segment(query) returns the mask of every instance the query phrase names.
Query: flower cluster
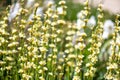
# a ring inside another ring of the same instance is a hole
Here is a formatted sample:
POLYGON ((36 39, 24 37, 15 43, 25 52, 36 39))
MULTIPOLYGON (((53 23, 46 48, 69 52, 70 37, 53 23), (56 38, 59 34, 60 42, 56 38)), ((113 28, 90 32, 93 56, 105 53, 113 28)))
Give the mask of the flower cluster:
POLYGON ((10 7, 7 8, 5 13, 1 19, 0 24, 0 80, 101 80, 105 79, 110 80, 120 80, 120 38, 119 15, 117 15, 115 22, 108 20, 104 21, 104 16, 102 8, 102 4, 99 5, 97 9, 98 12, 97 17, 91 15, 91 10, 89 4, 89 0, 85 0, 84 9, 77 14, 77 18, 76 22, 66 21, 65 17, 67 14, 67 10, 66 1, 64 0, 59 1, 57 5, 54 0, 46 0, 37 2, 34 0, 29 0, 25 1, 23 0, 19 0, 10 7))

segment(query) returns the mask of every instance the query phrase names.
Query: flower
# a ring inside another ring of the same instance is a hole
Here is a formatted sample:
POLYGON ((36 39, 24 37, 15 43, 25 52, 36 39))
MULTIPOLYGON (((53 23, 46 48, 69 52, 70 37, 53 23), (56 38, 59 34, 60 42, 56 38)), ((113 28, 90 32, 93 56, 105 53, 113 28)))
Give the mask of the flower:
POLYGON ((106 20, 103 27, 104 32, 103 30, 103 37, 102 35, 103 39, 107 39, 109 36, 110 35, 114 32, 114 22, 113 22, 110 20, 106 20))
POLYGON ((85 17, 86 16, 82 13, 85 12, 83 10, 77 13, 77 18, 80 19, 84 19, 85 17))
MULTIPOLYGON (((76 33, 76 34, 73 35, 72 44, 75 45, 76 43, 76 39, 83 33, 85 33, 83 27, 84 25, 85 27, 85 22, 81 19, 79 18, 81 17, 78 17, 76 25, 78 30, 76 33)), ((79 12, 78 14, 80 14, 79 12)), ((77 14, 77 16, 78 16, 78 15, 77 14)))
POLYGON ((104 33, 103 31, 103 37, 102 35, 103 39, 107 39, 109 35, 109 33, 105 31, 104 33))
MULTIPOLYGON (((85 22, 83 20, 79 19, 77 19, 77 28, 80 29, 84 26, 85 26, 85 22)), ((83 29, 82 31, 84 32, 83 29)))
MULTIPOLYGON (((39 16, 43 15, 43 7, 38 7, 36 11, 36 15, 39 16)), ((33 13, 29 16, 28 21, 33 19, 34 15, 34 13, 33 13)))
POLYGON ((42 15, 43 13, 43 8, 42 7, 38 7, 36 13, 36 15, 42 15))
POLYGON ((43 4, 44 6, 42 7, 46 8, 50 5, 52 5, 52 8, 54 10, 55 10, 55 6, 53 6, 54 3, 55 5, 55 1, 53 0, 45 0, 43 4))
POLYGON ((73 80, 80 80, 79 76, 75 76, 74 75, 73 80))
POLYGON ((44 3, 45 5, 48 4, 46 5, 50 4, 54 4, 55 3, 54 0, 45 0, 44 3))
POLYGON ((116 39, 116 42, 119 46, 120 44, 120 34, 118 32, 116 39))
POLYGON ((63 14, 63 8, 62 7, 58 7, 57 10, 58 14, 63 14))
POLYGON ((36 0, 27 0, 26 6, 24 7, 28 8, 32 7, 35 1, 36 0))
POLYGON ((91 28, 91 29, 96 25, 96 21, 95 16, 91 16, 89 20, 88 21, 87 26, 91 28))
POLYGON ((20 3, 17 2, 16 4, 12 5, 12 7, 10 9, 10 13, 8 17, 9 22, 11 22, 12 19, 14 19, 19 11, 20 7, 20 3))

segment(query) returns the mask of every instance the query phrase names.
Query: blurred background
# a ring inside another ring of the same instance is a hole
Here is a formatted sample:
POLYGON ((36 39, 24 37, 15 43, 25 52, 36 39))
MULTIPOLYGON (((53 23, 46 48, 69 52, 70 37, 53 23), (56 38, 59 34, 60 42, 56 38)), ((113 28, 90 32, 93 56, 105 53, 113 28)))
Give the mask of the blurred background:
MULTIPOLYGON (((94 7, 95 7, 101 2, 103 5, 103 9, 107 11, 109 11, 110 14, 113 14, 120 13, 120 0, 88 0, 90 1, 90 5, 94 7)), ((75 4, 76 3, 82 3, 86 0, 73 0, 75 4)))
MULTIPOLYGON (((120 13, 120 8, 119 3, 120 5, 120 0, 88 0, 91 2, 89 2, 91 7, 92 7, 91 11, 91 15, 92 15, 96 16, 97 12, 97 5, 100 3, 104 4, 103 5, 104 12, 105 16, 105 19, 110 19, 114 20, 114 15, 118 13, 120 13)), ((68 8, 67 7, 67 12, 70 12, 68 13, 67 14, 65 18, 68 20, 73 21, 77 19, 77 18, 76 14, 81 10, 83 9, 83 2, 86 0, 66 0, 67 4, 66 4, 68 8)), ((0 0, 0 18, 4 12, 6 7, 9 5, 11 5, 17 2, 19 0, 0 0)), ((34 1, 39 1, 43 2, 46 0, 36 0, 34 1)), ((57 3, 61 0, 53 0, 57 3)))

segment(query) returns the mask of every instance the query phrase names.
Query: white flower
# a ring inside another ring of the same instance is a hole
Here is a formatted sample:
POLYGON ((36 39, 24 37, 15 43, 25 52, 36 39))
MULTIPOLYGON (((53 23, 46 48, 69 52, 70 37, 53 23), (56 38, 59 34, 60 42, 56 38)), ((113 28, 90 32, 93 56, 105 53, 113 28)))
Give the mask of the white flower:
POLYGON ((84 16, 83 11, 79 11, 81 12, 78 12, 77 17, 78 18, 76 24, 78 31, 77 30, 76 34, 73 35, 73 37, 72 44, 75 45, 76 44, 76 40, 80 34, 85 33, 83 27, 84 25, 85 27, 85 22, 82 20, 85 18, 85 14, 84 16))
POLYGON ((103 33, 103 37, 102 35, 103 39, 107 39, 109 35, 109 32, 105 31, 103 33))
POLYGON ((42 7, 38 7, 36 13, 36 15, 42 15, 43 13, 43 8, 42 7))
POLYGON ((63 8, 62 7, 58 7, 57 10, 58 14, 63 14, 63 8))
POLYGON ((118 33, 117 35, 116 42, 119 46, 120 44, 120 34, 118 33))
POLYGON ((77 19, 77 28, 80 29, 84 26, 85 26, 85 22, 83 20, 79 19, 77 19))
POLYGON ((83 11, 81 11, 77 13, 77 18, 80 19, 84 19, 85 18, 85 14, 84 16, 83 11))
POLYGON ((96 21, 95 16, 91 16, 89 20, 88 21, 87 25, 92 29, 96 24, 96 21))
POLYGON ((73 39, 72 42, 74 46, 76 44, 76 40, 80 34, 85 33, 83 28, 81 27, 85 26, 85 22, 79 18, 78 17, 76 25, 78 30, 76 33, 76 34, 73 35, 73 39))
POLYGON ((103 29, 104 30, 103 33, 103 39, 107 39, 109 36, 110 35, 114 32, 114 22, 113 22, 110 20, 106 20, 104 24, 103 29))
MULTIPOLYGON (((36 15, 39 16, 43 15, 43 7, 38 7, 36 11, 36 15)), ((34 13, 33 13, 29 16, 28 21, 33 19, 34 15, 34 13)))
MULTIPOLYGON (((77 19, 78 17, 77 22, 77 27, 78 29, 82 29, 82 27, 85 26, 85 22, 82 20, 86 17, 83 15, 83 11, 80 11, 77 15, 77 19)), ((82 30, 82 31, 83 31, 84 30, 82 30)))
POLYGON ((80 27, 85 25, 85 22, 83 20, 79 19, 77 19, 77 27, 80 27))
POLYGON ((116 48, 116 52, 118 52, 120 48, 119 49, 120 41, 120 34, 118 32, 116 39, 116 45, 117 43, 116 48))
POLYGON ((24 7, 28 8, 32 7, 35 1, 36 0, 27 0, 26 6, 24 7))
POLYGON ((76 34, 73 35, 73 39, 72 42, 74 46, 76 43, 76 39, 78 38, 79 34, 84 33, 85 33, 83 28, 81 27, 84 26, 85 26, 85 22, 83 20, 79 19, 77 19, 77 25, 76 23, 78 31, 77 30, 76 34))
POLYGON ((83 20, 79 19, 77 19, 77 28, 80 32, 81 33, 85 33, 83 28, 81 27, 85 26, 85 22, 83 20))
MULTIPOLYGON (((44 6, 42 7, 47 8, 49 4, 55 4, 55 1, 53 0, 45 0, 43 4, 44 6)), ((52 9, 55 9, 55 6, 52 6, 52 9)))
POLYGON ((113 33, 114 29, 114 22, 110 20, 106 20, 104 24, 104 31, 106 31, 110 33, 113 33))
POLYGON ((45 0, 44 3, 46 5, 50 4, 54 4, 55 3, 54 0, 45 0))
POLYGON ((10 15, 8 17, 9 22, 11 22, 12 19, 14 19, 19 11, 20 7, 20 3, 17 2, 17 3, 12 6, 10 10, 10 15))

